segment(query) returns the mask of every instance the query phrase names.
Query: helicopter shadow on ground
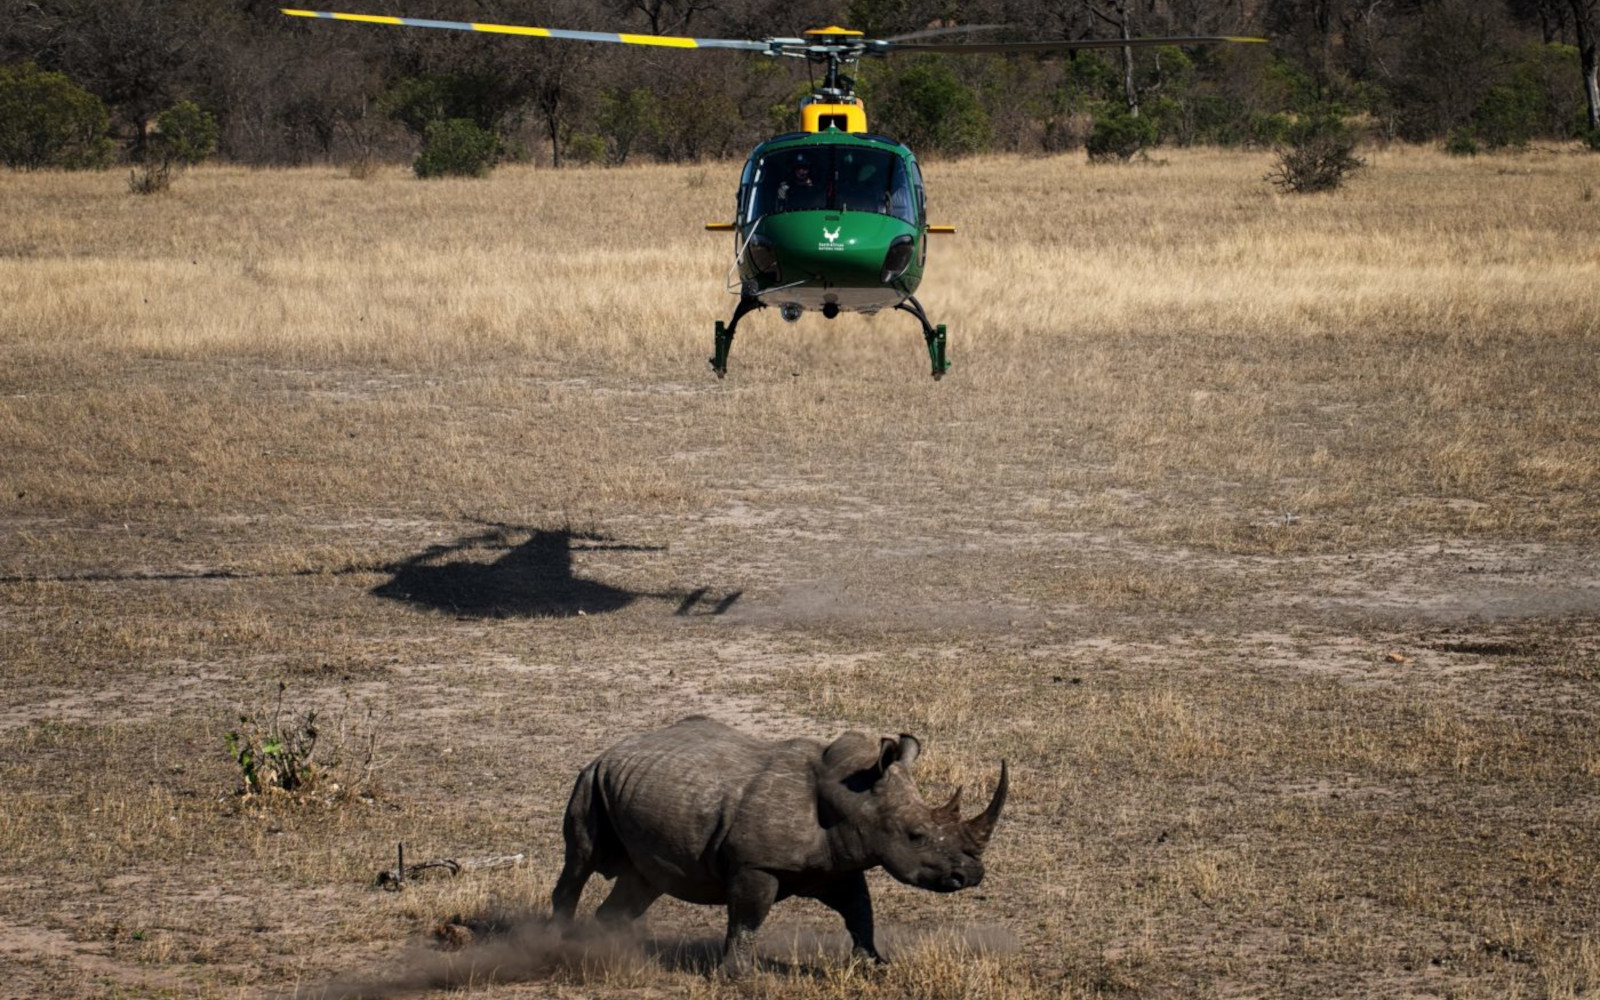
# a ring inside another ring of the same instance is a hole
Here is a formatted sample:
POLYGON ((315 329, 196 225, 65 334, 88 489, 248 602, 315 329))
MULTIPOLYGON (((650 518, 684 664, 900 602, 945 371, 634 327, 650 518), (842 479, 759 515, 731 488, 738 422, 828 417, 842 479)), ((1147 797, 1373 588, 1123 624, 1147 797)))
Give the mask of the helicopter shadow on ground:
POLYGON ((664 547, 623 544, 600 535, 566 530, 530 529, 507 525, 496 525, 444 545, 433 546, 390 567, 392 578, 369 591, 375 596, 463 616, 491 618, 526 617, 568 617, 616 612, 641 599, 674 603, 676 616, 722 615, 741 597, 741 591, 714 592, 711 588, 659 591, 633 590, 582 577, 574 573, 573 552, 587 551, 657 552, 664 547), (501 550, 505 553, 490 563, 463 557, 465 552, 501 550), (526 540, 515 544, 512 539, 525 533, 526 540))

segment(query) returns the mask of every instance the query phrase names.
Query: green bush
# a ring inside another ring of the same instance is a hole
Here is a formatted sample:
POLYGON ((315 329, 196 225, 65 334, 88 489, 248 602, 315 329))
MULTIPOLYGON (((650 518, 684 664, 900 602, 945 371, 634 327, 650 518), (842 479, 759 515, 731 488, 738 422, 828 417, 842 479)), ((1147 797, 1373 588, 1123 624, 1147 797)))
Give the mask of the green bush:
POLYGON ((284 701, 287 685, 280 680, 272 710, 238 714, 238 726, 222 737, 229 756, 238 769, 237 794, 243 797, 267 796, 320 797, 332 802, 352 795, 370 798, 376 794, 379 740, 388 723, 388 715, 381 715, 370 705, 358 705, 347 691, 342 708, 326 721, 319 709, 286 710, 284 701))
POLYGON ((1158 136, 1156 124, 1147 117, 1136 116, 1116 105, 1109 105, 1106 110, 1097 116, 1087 142, 1089 160, 1096 162, 1115 160, 1127 161, 1141 150, 1154 145, 1158 136))
MULTIPOLYGON (((647 88, 639 87, 626 90, 610 89, 602 93, 596 120, 601 136, 607 141, 610 162, 620 165, 625 162, 637 146, 656 141, 662 129, 660 102, 655 93, 647 88)), ((792 118, 792 107, 785 109, 786 115, 792 118)))
POLYGON ((157 156, 180 167, 198 164, 216 151, 219 135, 218 124, 213 116, 191 101, 181 101, 161 113, 157 119, 157 135, 153 137, 153 147, 157 156))
POLYGON ((1452 130, 1446 137, 1443 148, 1446 153, 1453 156, 1476 156, 1482 151, 1481 145, 1470 128, 1458 128, 1452 130))
POLYGON ((1584 105, 1580 88, 1572 86, 1571 81, 1580 75, 1579 51, 1571 45, 1529 45, 1517 52, 1508 69, 1502 72, 1498 83, 1489 89, 1473 112, 1474 128, 1487 147, 1523 147, 1536 137, 1568 137, 1582 133, 1584 105))
POLYGON ((564 145, 563 159, 573 164, 588 165, 603 163, 607 158, 607 143, 604 137, 593 133, 583 132, 576 132, 567 136, 564 145))
POLYGON ((498 72, 491 67, 480 71, 407 77, 380 95, 379 109, 420 138, 425 138, 428 127, 434 123, 455 118, 469 119, 480 129, 499 136, 508 125, 516 120, 535 95, 530 89, 531 81, 518 75, 498 72))
POLYGON ((880 94, 875 112, 885 128, 897 138, 915 148, 947 154, 975 153, 987 147, 992 137, 990 120, 975 91, 942 60, 928 59, 911 64, 896 76, 877 85, 873 93, 880 94))
POLYGON ((1363 166, 1364 162, 1353 154, 1360 137, 1336 109, 1323 108, 1306 115, 1291 127, 1286 144, 1279 145, 1276 166, 1267 179, 1284 190, 1295 193, 1310 193, 1333 190, 1341 186, 1349 174, 1363 166))
POLYGON ((1275 146, 1288 142, 1295 123, 1294 118, 1286 113, 1255 113, 1250 117, 1249 126, 1251 141, 1261 146, 1275 146))
POLYGON ((1549 131, 1544 120, 1544 103, 1541 95, 1530 88, 1513 85, 1492 86, 1479 105, 1474 116, 1477 131, 1489 148, 1496 149, 1509 147, 1522 148, 1541 131, 1549 131))
POLYGON ((169 190, 174 172, 201 162, 214 152, 217 146, 219 131, 216 119, 193 102, 180 101, 157 116, 155 132, 149 136, 141 165, 130 172, 129 191, 143 196, 169 190))
POLYGON ((468 119, 455 118, 431 122, 426 127, 423 147, 413 165, 414 172, 420 179, 446 176, 482 177, 486 175, 493 165, 497 144, 494 136, 468 119))
POLYGON ((107 111, 99 98, 73 83, 64 74, 41 71, 35 64, 27 63, 13 67, 0 67, 0 162, 9 167, 25 169, 57 168, 66 169, 92 169, 108 166, 115 148, 106 134, 109 122, 107 111))

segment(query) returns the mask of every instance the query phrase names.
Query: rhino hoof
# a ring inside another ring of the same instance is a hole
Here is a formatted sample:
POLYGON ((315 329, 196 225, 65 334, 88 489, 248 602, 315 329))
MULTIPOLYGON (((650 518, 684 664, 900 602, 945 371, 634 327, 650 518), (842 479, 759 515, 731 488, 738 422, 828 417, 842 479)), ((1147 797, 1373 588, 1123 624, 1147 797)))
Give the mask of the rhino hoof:
POLYGON ((749 960, 742 962, 724 960, 716 969, 715 978, 731 981, 738 981, 748 979, 756 972, 756 966, 754 962, 749 960))
POLYGON ((889 964, 887 960, 874 950, 857 947, 852 950, 851 961, 864 963, 871 967, 881 967, 889 964))

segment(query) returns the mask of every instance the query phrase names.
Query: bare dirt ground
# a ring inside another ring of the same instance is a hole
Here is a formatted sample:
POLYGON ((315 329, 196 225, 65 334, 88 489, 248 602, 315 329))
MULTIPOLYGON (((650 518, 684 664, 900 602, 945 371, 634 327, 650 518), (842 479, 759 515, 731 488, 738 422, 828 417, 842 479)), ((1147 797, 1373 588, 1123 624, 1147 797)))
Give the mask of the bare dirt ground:
POLYGON ((570 173, 503 170, 484 183, 356 182, 331 171, 192 173, 159 205, 96 177, 0 176, 0 302, 0 794, 0 997, 390 996, 444 989, 494 997, 1596 997, 1600 990, 1600 266, 1593 249, 1595 159, 1554 152, 1469 162, 1400 149, 1379 155, 1353 190, 1304 201, 1271 194, 1261 155, 1196 153, 1122 170, 1055 161, 988 160, 930 166, 936 215, 973 230, 940 245, 922 299, 955 330, 953 375, 933 384, 909 319, 748 320, 724 383, 704 369, 726 248, 690 230, 725 209, 732 166, 570 173), (616 738, 696 712, 774 736, 913 731, 926 741, 919 776, 928 799, 986 796, 1005 757, 1014 781, 982 887, 939 898, 872 876, 890 969, 850 967, 837 918, 803 901, 780 903, 762 937, 769 969, 745 984, 711 979, 722 915, 664 900, 639 940, 559 942, 540 921, 560 857, 559 817, 575 771, 616 738), (285 722, 318 709, 327 745, 343 723, 347 758, 313 794, 244 798, 224 734, 272 713, 281 684, 285 722), (403 840, 409 858, 526 853, 526 866, 380 891, 372 882, 403 840), (610 217, 640 186, 674 194, 662 218, 610 217), (469 928, 472 943, 454 952, 435 933, 441 921, 469 928), (372 788, 352 763, 375 737, 372 788))

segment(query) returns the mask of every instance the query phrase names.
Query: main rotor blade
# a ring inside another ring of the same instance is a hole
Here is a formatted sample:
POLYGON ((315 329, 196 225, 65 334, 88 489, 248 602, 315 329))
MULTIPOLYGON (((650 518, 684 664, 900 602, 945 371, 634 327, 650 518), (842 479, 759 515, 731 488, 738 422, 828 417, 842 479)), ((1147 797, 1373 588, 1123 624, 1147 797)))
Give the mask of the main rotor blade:
POLYGON ((799 40, 762 41, 583 31, 498 24, 291 9, 280 9, 282 14, 294 17, 315 18, 399 26, 476 32, 604 43, 613 43, 689 49, 707 48, 770 52, 776 51, 773 42, 794 42, 799 40))
POLYGON ((908 33, 889 37, 885 41, 897 43, 918 39, 945 36, 955 34, 965 34, 996 30, 1016 27, 1008 24, 997 24, 993 25, 969 25, 929 28, 908 33))
POLYGON ((1175 36, 1124 39, 1104 38, 1003 43, 971 43, 893 44, 888 51, 892 53, 1018 53, 1064 51, 1082 49, 1170 46, 1233 43, 1265 44, 1269 39, 1258 37, 1228 36, 1175 36))

